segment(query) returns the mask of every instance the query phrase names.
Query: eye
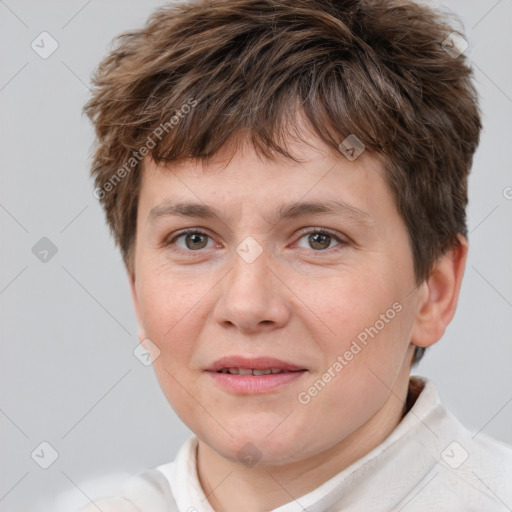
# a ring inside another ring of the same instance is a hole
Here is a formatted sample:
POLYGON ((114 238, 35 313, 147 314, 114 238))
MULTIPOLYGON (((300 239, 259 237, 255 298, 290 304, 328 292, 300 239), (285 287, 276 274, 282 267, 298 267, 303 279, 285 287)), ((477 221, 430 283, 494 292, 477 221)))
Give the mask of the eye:
POLYGON ((323 228, 316 228, 312 231, 306 232, 301 238, 300 240, 306 238, 306 243, 310 247, 304 247, 308 249, 312 248, 316 251, 323 251, 327 249, 331 248, 331 242, 336 241, 339 245, 343 246, 348 245, 348 243, 329 231, 323 228))
POLYGON ((182 232, 167 242, 166 243, 167 246, 171 246, 176 245, 180 249, 184 251, 190 251, 194 252, 198 250, 207 248, 208 239, 211 238, 207 234, 197 230, 188 230, 182 232), (176 243, 179 239, 183 239, 183 245, 176 243))
MULTIPOLYGON (((198 252, 203 249, 212 248, 215 244, 209 235, 196 229, 189 229, 177 234, 164 243, 171 251, 194 252, 198 252), (208 239, 211 243, 208 247, 208 239)), ((301 236, 299 240, 306 239, 307 246, 301 248, 312 249, 316 252, 323 252, 332 247, 332 242, 338 242, 334 247, 340 246, 342 247, 348 245, 348 242, 339 237, 325 228, 316 228, 306 232, 301 236)))

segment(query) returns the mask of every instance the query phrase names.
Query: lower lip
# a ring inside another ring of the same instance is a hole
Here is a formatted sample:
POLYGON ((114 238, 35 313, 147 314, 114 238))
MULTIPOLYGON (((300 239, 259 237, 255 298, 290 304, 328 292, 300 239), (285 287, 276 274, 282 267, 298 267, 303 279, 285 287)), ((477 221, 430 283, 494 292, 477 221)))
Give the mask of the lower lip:
POLYGON ((302 377, 306 370, 301 371, 285 372, 276 374, 260 375, 235 375, 227 373, 221 373, 210 371, 207 372, 219 386, 230 392, 242 394, 255 394, 267 392, 296 381, 302 377))

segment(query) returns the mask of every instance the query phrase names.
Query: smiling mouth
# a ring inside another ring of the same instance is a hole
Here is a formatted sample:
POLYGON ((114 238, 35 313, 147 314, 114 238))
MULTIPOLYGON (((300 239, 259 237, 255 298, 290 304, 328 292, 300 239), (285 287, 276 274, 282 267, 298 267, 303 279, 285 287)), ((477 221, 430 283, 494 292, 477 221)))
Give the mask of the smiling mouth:
POLYGON ((257 376, 274 374, 285 373, 291 373, 300 372, 306 370, 295 370, 293 371, 276 368, 259 369, 243 368, 223 368, 215 373, 218 373, 237 375, 252 375, 257 376))

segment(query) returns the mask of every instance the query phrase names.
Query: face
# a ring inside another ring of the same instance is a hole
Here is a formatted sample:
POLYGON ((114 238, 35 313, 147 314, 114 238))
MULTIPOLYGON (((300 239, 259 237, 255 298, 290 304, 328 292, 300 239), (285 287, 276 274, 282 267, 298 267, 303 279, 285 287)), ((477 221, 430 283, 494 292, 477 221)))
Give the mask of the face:
POLYGON ((275 464, 298 461, 330 449, 360 429, 389 402, 392 389, 399 379, 408 379, 412 351, 411 336, 418 308, 418 291, 414 283, 413 263, 407 231, 384 179, 382 163, 365 152, 353 162, 330 151, 317 139, 313 147, 296 144, 293 151, 303 162, 299 164, 285 159, 267 160, 258 156, 249 144, 238 150, 227 165, 222 152, 208 165, 186 161, 165 166, 145 161, 138 211, 133 298, 140 326, 140 340, 147 339, 160 351, 153 365, 164 395, 185 424, 215 452, 232 461, 240 458, 239 451, 249 442, 258 448, 262 463, 275 464), (288 371, 264 375, 232 375, 215 371, 225 366, 243 368, 250 365, 288 371), (226 357, 242 358, 227 362, 226 357))

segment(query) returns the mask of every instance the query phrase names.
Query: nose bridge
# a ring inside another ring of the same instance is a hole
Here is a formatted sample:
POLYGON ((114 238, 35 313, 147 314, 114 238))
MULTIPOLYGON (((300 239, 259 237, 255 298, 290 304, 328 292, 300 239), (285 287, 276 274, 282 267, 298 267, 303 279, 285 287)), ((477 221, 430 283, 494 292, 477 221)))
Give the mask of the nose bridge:
POLYGON ((274 325, 282 325, 288 317, 288 309, 285 296, 280 292, 280 281, 276 279, 271 270, 272 264, 272 253, 266 250, 255 240, 249 237, 239 244, 233 256, 233 264, 232 269, 223 284, 220 298, 217 309, 218 320, 222 323, 227 323, 235 325, 244 330, 257 330, 258 326, 270 324, 274 325))
POLYGON ((264 249, 260 243, 250 236, 245 238, 236 248, 233 260, 233 270, 231 273, 229 286, 230 290, 235 292, 242 297, 245 290, 249 299, 260 300, 263 296, 267 296, 269 291, 268 288, 271 277, 269 276, 272 256, 269 251, 264 249))

